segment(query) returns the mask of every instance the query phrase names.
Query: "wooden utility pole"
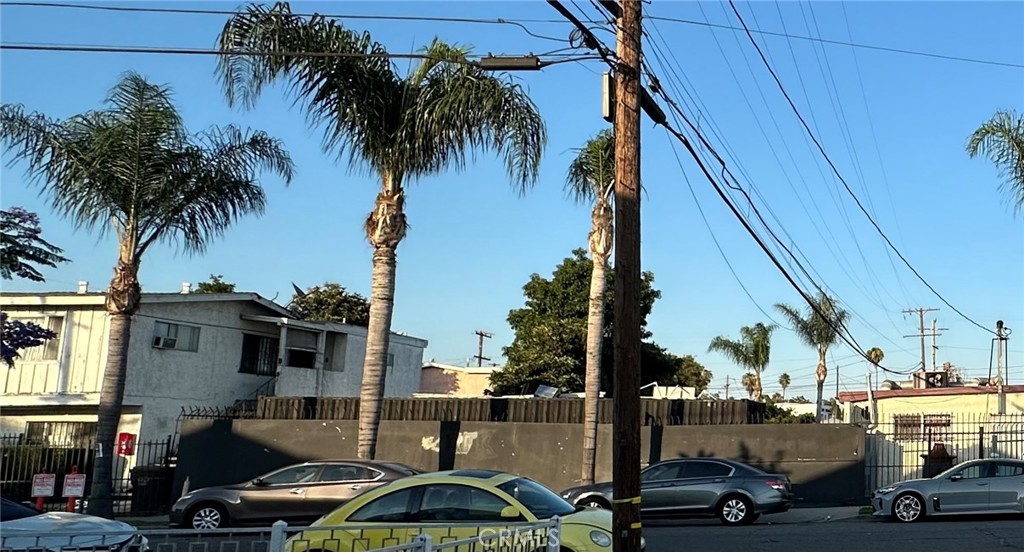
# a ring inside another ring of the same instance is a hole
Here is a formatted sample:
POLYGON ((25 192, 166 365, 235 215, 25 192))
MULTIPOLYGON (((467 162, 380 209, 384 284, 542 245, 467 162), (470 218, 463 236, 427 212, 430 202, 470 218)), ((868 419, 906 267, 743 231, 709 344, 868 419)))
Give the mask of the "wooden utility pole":
POLYGON ((483 356, 484 338, 491 338, 493 334, 478 330, 474 332, 478 337, 478 353, 475 357, 478 361, 478 367, 482 367, 483 360, 490 361, 491 359, 483 356))
POLYGON ((905 335, 904 338, 916 337, 920 337, 921 357, 921 370, 923 371, 927 370, 926 353, 926 345, 925 338, 929 336, 925 331, 924 317, 925 313, 938 310, 934 308, 916 308, 912 309, 906 309, 902 311, 905 314, 919 314, 919 334, 905 335))
POLYGON ((933 319, 931 332, 932 344, 932 372, 937 371, 937 353, 938 349, 937 342, 937 337, 943 335, 938 331, 944 331, 949 329, 947 328, 941 328, 937 327, 937 320, 933 319))
POLYGON ((617 31, 617 66, 615 72, 615 177, 614 310, 615 330, 613 340, 614 377, 613 464, 613 551, 630 552, 640 550, 641 535, 640 510, 640 361, 641 328, 640 309, 640 198, 640 141, 641 95, 640 71, 642 24, 641 20, 642 0, 622 0, 617 31))

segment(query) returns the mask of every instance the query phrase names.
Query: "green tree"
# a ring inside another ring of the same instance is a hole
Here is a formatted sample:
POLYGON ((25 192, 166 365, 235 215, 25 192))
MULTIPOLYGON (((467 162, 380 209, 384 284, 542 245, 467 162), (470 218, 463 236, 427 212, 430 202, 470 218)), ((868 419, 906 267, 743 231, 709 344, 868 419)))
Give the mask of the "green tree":
POLYGON ((782 390, 782 400, 785 400, 785 396, 786 390, 791 384, 791 378, 788 373, 784 373, 779 376, 778 382, 782 390))
POLYGON ((592 265, 589 296, 586 346, 585 407, 582 473, 582 485, 593 484, 595 475, 598 420, 598 403, 601 378, 600 372, 604 339, 604 321, 608 263, 613 243, 613 215, 610 198, 614 185, 614 136, 611 130, 605 130, 590 140, 579 150, 568 171, 565 186, 567 193, 579 203, 592 203, 591 218, 591 227, 588 238, 592 265))
POLYGON ((223 275, 212 275, 211 273, 209 281, 200 282, 193 293, 235 293, 235 283, 230 283, 223 280, 223 275))
MULTIPOLYGON (((669 352, 664 348, 652 342, 642 342, 641 347, 641 376, 643 384, 654 383, 665 386, 695 387, 695 394, 699 394, 707 388, 712 379, 712 373, 699 363, 693 355, 678 356, 669 352)), ((612 363, 612 357, 610 352, 605 356, 604 361, 609 367, 612 363)), ((610 374, 605 381, 606 387, 610 389, 612 385, 610 374)))
POLYGON ((360 294, 348 292, 345 287, 333 282, 327 282, 322 285, 312 287, 305 291, 295 288, 295 293, 289 306, 294 315, 301 319, 316 321, 334 322, 366 327, 368 323, 371 309, 368 300, 360 294))
POLYGON ((877 347, 873 347, 866 352, 866 355, 869 361, 874 368, 875 376, 875 385, 879 384, 878 378, 880 365, 883 360, 885 355, 883 350, 877 347))
POLYGON ((1012 111, 999 110, 995 113, 990 120, 981 125, 969 138, 966 149, 971 158, 981 155, 988 157, 996 166, 1004 181, 1001 188, 1013 205, 1015 212, 1019 212, 1024 205, 1024 116, 1012 111))
POLYGON ((511 180, 521 192, 536 181, 547 132, 537 109, 523 88, 506 76, 498 77, 468 62, 469 49, 435 40, 423 50, 426 57, 403 76, 382 47, 366 33, 357 33, 324 16, 303 17, 292 13, 289 3, 280 2, 272 6, 250 5, 227 21, 219 37, 221 56, 218 70, 229 102, 253 106, 265 87, 280 80, 299 102, 304 102, 310 124, 324 127, 324 150, 347 157, 351 167, 368 169, 378 176, 381 186, 373 208, 365 222, 365 235, 373 248, 371 302, 360 398, 358 457, 371 460, 375 455, 394 301, 396 250, 408 230, 404 208, 406 184, 418 178, 464 168, 468 158, 480 151, 494 151, 502 157, 511 180), (306 52, 341 54, 333 56, 293 55, 306 52))
POLYGON ((44 281, 44 277, 34 265, 40 265, 53 268, 58 264, 69 260, 63 256, 63 250, 42 239, 38 216, 19 207, 13 207, 8 210, 0 210, 0 277, 9 281, 15 276, 37 282, 44 281))
POLYGON ((771 339, 772 334, 777 327, 773 324, 766 325, 759 322, 752 326, 745 326, 740 329, 740 340, 733 340, 723 336, 715 337, 709 345, 708 351, 719 352, 741 367, 750 371, 753 378, 753 388, 748 391, 753 400, 760 400, 763 391, 762 376, 770 361, 771 339))
POLYGON ((849 316, 848 312, 838 307, 834 299, 823 293, 819 293, 816 297, 808 299, 814 303, 809 305, 804 312, 787 304, 775 304, 776 308, 784 315, 801 341, 817 350, 819 359, 816 370, 817 389, 816 410, 820 419, 824 383, 827 377, 827 369, 826 358, 829 348, 839 340, 840 332, 849 316))
MULTIPOLYGON (((514 342, 503 350, 508 362, 504 369, 491 375, 496 394, 530 394, 541 384, 551 385, 566 391, 578 391, 584 389, 586 354, 586 343, 592 263, 585 249, 576 249, 556 267, 549 279, 534 273, 524 287, 525 307, 510 311, 508 321, 515 334, 514 342)), ((661 292, 653 288, 654 274, 646 272, 642 275, 640 308, 643 326, 661 292)), ((608 296, 605 302, 603 339, 605 340, 603 366, 610 366, 610 344, 613 328, 613 296, 608 296)), ((610 371, 602 370, 602 385, 606 391, 611 392, 605 377, 610 371)), ((607 271, 608 289, 613 285, 614 272, 607 271)), ((644 338, 650 338, 650 333, 644 330, 644 338)))
POLYGON ((262 214, 267 200, 257 178, 262 171, 276 172, 290 182, 293 170, 292 161, 280 142, 264 133, 243 131, 233 126, 212 129, 197 135, 189 135, 166 87, 152 84, 136 73, 126 73, 112 89, 106 100, 106 108, 58 120, 37 113, 27 114, 21 105, 0 106, 0 133, 14 161, 24 161, 31 182, 41 184, 55 211, 83 227, 104 234, 112 229, 117 235, 119 254, 105 302, 109 318, 109 339, 98 413, 97 446, 104 452, 95 463, 88 512, 105 517, 112 517, 112 450, 122 408, 132 317, 138 309, 142 293, 137 274, 144 254, 157 241, 178 242, 187 253, 200 253, 241 215, 262 214))
POLYGON ((758 388, 759 384, 758 379, 756 374, 752 372, 745 372, 741 378, 741 384, 748 394, 748 397, 754 400, 760 399, 760 397, 755 398, 755 394, 759 392, 758 388))

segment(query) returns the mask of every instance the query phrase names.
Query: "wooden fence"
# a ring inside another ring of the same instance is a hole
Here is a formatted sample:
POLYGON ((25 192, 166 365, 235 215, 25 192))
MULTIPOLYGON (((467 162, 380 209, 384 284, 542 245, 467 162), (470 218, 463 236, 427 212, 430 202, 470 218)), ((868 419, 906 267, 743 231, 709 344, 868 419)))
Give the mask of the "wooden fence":
MULTIPOLYGON (((582 423, 584 419, 584 400, 577 398, 554 399, 464 398, 388 398, 383 401, 382 420, 419 421, 514 422, 527 423, 582 423)), ((763 403, 744 400, 726 400, 722 401, 651 399, 641 399, 644 425, 710 425, 759 424, 764 422, 765 412, 763 403)), ((255 419, 296 420, 301 419, 354 420, 358 418, 359 398, 318 397, 260 397, 255 410, 255 419)), ((601 399, 599 403, 599 423, 611 425, 613 414, 612 399, 601 399)))

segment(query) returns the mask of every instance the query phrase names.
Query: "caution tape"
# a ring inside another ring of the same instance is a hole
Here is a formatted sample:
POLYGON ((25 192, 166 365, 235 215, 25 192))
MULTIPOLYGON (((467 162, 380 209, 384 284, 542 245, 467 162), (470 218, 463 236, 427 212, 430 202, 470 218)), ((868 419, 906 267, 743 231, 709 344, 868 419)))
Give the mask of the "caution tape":
POLYGON ((612 502, 614 504, 621 504, 625 503, 636 504, 641 504, 641 499, 640 495, 635 497, 628 498, 622 499, 613 499, 612 502))

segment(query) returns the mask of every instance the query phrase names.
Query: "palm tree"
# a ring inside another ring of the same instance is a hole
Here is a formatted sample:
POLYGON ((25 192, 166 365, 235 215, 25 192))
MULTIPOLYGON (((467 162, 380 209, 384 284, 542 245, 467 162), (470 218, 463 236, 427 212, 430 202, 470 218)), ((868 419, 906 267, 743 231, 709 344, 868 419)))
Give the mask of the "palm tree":
POLYGON ((784 401, 787 388, 791 385, 791 378, 788 373, 784 373, 779 376, 778 382, 782 390, 782 397, 784 401))
POLYGON ((536 181, 546 137, 545 124, 525 91, 507 77, 496 77, 468 62, 469 49, 434 40, 424 51, 425 59, 402 76, 383 47, 365 33, 358 33, 320 15, 307 18, 293 14, 288 3, 281 2, 270 7, 251 5, 227 21, 219 37, 220 59, 218 70, 228 101, 253 106, 265 87, 276 81, 284 81, 297 102, 304 102, 309 123, 324 127, 324 150, 346 156, 351 167, 371 170, 382 185, 363 229, 373 249, 370 310, 360 396, 358 457, 374 459, 394 301, 396 250, 407 231, 404 188, 413 179, 465 167, 468 156, 487 149, 501 155, 510 178, 522 192, 536 181))
POLYGON ((749 392, 753 400, 760 400, 763 391, 762 380, 762 375, 768 364, 770 359, 771 336, 777 326, 773 324, 766 325, 760 322, 752 326, 745 326, 740 329, 740 341, 735 341, 722 336, 714 337, 709 346, 708 351, 718 351, 740 366, 751 371, 754 378, 754 387, 749 392))
POLYGON ((108 348, 98 413, 97 446, 103 453, 96 456, 88 511, 104 517, 112 517, 112 453, 124 393, 132 315, 138 310, 142 291, 137 277, 143 255, 157 241, 178 242, 187 253, 201 253, 211 240, 223 234, 239 216, 263 213, 266 199, 257 177, 263 171, 272 171, 291 181, 293 163, 279 141, 261 132, 243 131, 233 126, 215 128, 194 136, 189 135, 166 87, 151 84, 138 74, 126 73, 110 92, 104 108, 57 121, 39 113, 26 113, 21 105, 0 106, 0 135, 15 160, 26 161, 28 177, 50 196, 54 210, 83 228, 116 232, 120 251, 105 302, 110 319, 108 348))
POLYGON ((742 385, 747 392, 749 397, 753 400, 757 400, 761 397, 755 397, 755 394, 760 394, 759 383, 757 375, 751 371, 743 374, 741 381, 742 385))
POLYGON ((568 194, 579 203, 594 202, 591 214, 592 224, 589 234, 589 244, 592 261, 588 315, 586 351, 584 441, 583 447, 582 480, 584 485, 593 484, 595 475, 599 391, 604 325, 605 301, 608 261, 613 242, 613 212, 609 201, 614 183, 614 136, 611 130, 604 130, 590 140, 579 150, 568 171, 565 187, 568 194))
POLYGON ((884 358, 884 351, 877 347, 873 347, 866 352, 866 356, 875 369, 875 386, 878 387, 879 368, 880 364, 884 358))
POLYGON ((832 298, 823 293, 819 293, 816 297, 807 299, 814 304, 809 304, 805 313, 792 306, 782 303, 774 305, 787 319, 797 335, 805 344, 816 348, 819 358, 816 370, 817 386, 817 396, 816 403, 817 413, 816 418, 820 420, 821 415, 823 388, 827 373, 826 356, 829 349, 840 337, 839 332, 843 327, 850 314, 838 307, 832 298))
POLYGON ((972 158, 980 154, 986 156, 996 165, 1005 181, 1001 187, 1009 197, 1016 213, 1024 206, 1024 116, 1012 111, 999 111, 995 113, 990 120, 981 125, 970 137, 966 146, 967 152, 972 158))

